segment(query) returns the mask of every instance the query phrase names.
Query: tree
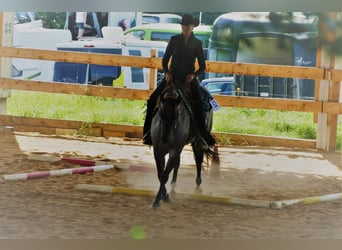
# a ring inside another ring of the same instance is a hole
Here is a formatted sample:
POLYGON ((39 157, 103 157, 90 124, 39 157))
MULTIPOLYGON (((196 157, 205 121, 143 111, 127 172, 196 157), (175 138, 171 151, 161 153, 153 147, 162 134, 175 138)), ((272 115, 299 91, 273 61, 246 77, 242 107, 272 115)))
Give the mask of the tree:
POLYGON ((43 26, 44 28, 63 29, 64 27, 65 22, 66 18, 66 12, 38 12, 38 14, 42 20, 43 22, 43 26))

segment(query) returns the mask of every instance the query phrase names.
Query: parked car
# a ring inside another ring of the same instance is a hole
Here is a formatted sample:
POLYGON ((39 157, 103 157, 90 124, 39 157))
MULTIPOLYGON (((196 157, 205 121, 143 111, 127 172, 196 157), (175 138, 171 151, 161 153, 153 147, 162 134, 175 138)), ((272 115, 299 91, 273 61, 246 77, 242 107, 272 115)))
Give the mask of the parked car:
POLYGON ((13 21, 14 25, 19 25, 23 26, 24 25, 32 27, 41 27, 43 26, 42 21, 38 14, 35 12, 14 12, 14 17, 13 21))
POLYGON ((234 77, 221 77, 219 78, 213 78, 205 79, 201 81, 201 85, 206 88, 209 92, 210 94, 229 95, 235 95, 236 92, 234 80, 234 77))
MULTIPOLYGON (((138 40, 151 41, 168 42, 171 36, 182 33, 180 23, 152 23, 150 24, 145 24, 134 27, 125 31, 124 34, 124 40, 138 40)), ((207 53, 209 44, 209 40, 212 30, 212 26, 208 25, 200 25, 195 27, 193 31, 195 36, 202 41, 203 50, 205 58, 207 58, 207 53)), ((162 57, 165 51, 160 51, 158 56, 162 57)), ((204 74, 199 75, 199 79, 204 79, 204 74)), ((160 77, 158 79, 162 78, 160 73, 159 75, 160 77)))
MULTIPOLYGON (((68 42, 71 40, 71 34, 69 30, 44 28, 42 22, 42 20, 36 12, 13 12, 13 37, 12 46, 18 48, 38 49, 47 50, 55 50, 57 43, 68 42)), ((49 61, 32 59, 18 58, 12 58, 12 77, 23 79, 33 79, 43 81, 51 81, 52 79, 54 61, 49 61)))
MULTIPOLYGON (((181 33, 181 25, 173 23, 154 23, 152 24, 145 24, 133 27, 129 29, 124 32, 124 37, 127 39, 133 38, 134 39, 144 40, 159 41, 163 41, 168 42, 171 36, 181 33)), ((212 30, 212 26, 206 25, 200 25, 195 27, 193 31, 196 37, 202 41, 203 48, 208 48, 210 35, 212 30)))

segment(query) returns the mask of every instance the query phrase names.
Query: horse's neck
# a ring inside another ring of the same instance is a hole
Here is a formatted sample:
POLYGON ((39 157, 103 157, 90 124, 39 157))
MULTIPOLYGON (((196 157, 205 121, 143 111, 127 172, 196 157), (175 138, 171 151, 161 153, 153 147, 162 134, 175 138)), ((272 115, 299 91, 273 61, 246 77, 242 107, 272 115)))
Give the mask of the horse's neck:
POLYGON ((183 87, 178 89, 178 92, 181 97, 182 101, 182 104, 185 106, 182 108, 185 108, 185 112, 188 112, 191 117, 193 112, 192 110, 193 106, 193 102, 192 101, 190 89, 186 87, 183 87))

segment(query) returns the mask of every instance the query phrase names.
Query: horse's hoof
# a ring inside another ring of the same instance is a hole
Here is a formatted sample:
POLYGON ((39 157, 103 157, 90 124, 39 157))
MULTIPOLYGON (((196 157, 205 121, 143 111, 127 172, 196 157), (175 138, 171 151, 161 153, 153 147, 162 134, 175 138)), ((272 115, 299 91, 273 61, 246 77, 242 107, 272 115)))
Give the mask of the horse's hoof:
POLYGON ((196 181, 197 186, 200 186, 202 182, 201 178, 197 178, 196 181))
POLYGON ((160 204, 158 203, 154 203, 149 207, 151 208, 155 208, 153 209, 160 208, 160 204))
POLYGON ((172 201, 171 200, 168 194, 166 194, 162 196, 162 199, 163 201, 168 203, 172 201))
POLYGON ((195 191, 194 189, 194 193, 201 194, 203 193, 202 187, 201 189, 199 186, 196 186, 195 191))

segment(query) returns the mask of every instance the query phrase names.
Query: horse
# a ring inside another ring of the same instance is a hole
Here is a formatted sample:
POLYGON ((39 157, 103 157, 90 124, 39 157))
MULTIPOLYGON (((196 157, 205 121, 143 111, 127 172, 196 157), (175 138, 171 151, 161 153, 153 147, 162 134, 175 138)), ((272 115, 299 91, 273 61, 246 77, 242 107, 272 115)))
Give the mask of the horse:
MULTIPOLYGON (((177 176, 180 163, 180 156, 185 145, 191 143, 197 170, 196 183, 198 187, 202 182, 201 175, 201 171, 204 155, 218 163, 219 157, 217 147, 214 147, 214 151, 210 149, 203 139, 201 138, 193 120, 193 116, 191 94, 188 84, 176 83, 173 82, 166 85, 160 95, 157 106, 157 110, 152 119, 151 128, 151 133, 153 153, 157 169, 160 186, 153 203, 150 207, 155 208, 160 207, 160 200, 166 202, 170 202, 170 197, 165 186, 169 178, 169 175, 173 169, 172 185, 176 185, 177 176), (168 159, 165 163, 165 157, 168 153, 168 159)), ((211 109, 205 113, 207 129, 211 130, 212 126, 213 110, 211 109)))

